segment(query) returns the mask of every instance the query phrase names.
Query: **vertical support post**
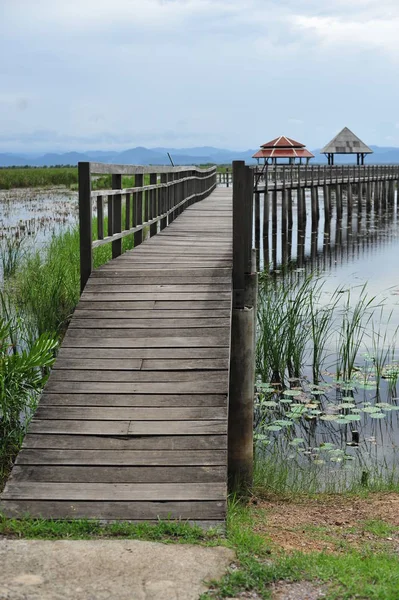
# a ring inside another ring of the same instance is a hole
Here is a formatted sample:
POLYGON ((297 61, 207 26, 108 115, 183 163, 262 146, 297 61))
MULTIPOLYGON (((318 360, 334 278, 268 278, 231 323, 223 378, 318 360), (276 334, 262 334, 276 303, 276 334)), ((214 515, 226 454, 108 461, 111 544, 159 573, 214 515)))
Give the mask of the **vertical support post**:
POLYGON ((253 413, 255 362, 255 333, 257 278, 252 252, 253 182, 253 171, 242 161, 233 161, 233 299, 230 368, 228 436, 228 472, 230 489, 239 492, 246 492, 252 484, 253 464, 253 413))
POLYGON ((81 292, 82 292, 92 271, 93 261, 92 238, 92 211, 91 188, 91 174, 89 162, 78 162, 78 169, 79 203, 79 218, 80 240, 80 276, 81 292))
MULTIPOLYGON (((158 200, 160 208, 159 211, 160 214, 166 213, 168 208, 167 204, 168 194, 168 187, 164 187, 159 190, 160 194, 159 196, 160 200, 158 200)), ((160 220, 160 230, 163 230, 167 225, 167 218, 166 216, 160 220)), ((167 173, 161 173, 161 183, 163 184, 167 183, 167 173)))
MULTIPOLYGON (((143 191, 136 192, 135 213, 135 225, 137 226, 143 224, 143 191)), ((141 230, 134 233, 134 248, 143 242, 143 231, 141 230)), ((135 187, 143 187, 144 178, 143 174, 135 174, 135 187)))
MULTIPOLYGON (((121 194, 118 194, 113 197, 113 233, 120 233, 122 229, 122 198, 121 194)), ((118 239, 112 242, 112 258, 116 258, 122 254, 122 239, 118 239)), ((118 190, 122 189, 122 175, 112 174, 112 190, 118 190)))
MULTIPOLYGON (((154 189, 150 191, 150 217, 151 219, 159 215, 159 211, 157 214, 157 192, 160 190, 154 189)), ((157 234, 157 221, 150 226, 150 237, 151 237, 157 234)), ((157 173, 151 173, 150 176, 150 182, 149 180, 150 185, 157 185, 157 173)), ((159 200, 158 203, 159 205, 159 200)))

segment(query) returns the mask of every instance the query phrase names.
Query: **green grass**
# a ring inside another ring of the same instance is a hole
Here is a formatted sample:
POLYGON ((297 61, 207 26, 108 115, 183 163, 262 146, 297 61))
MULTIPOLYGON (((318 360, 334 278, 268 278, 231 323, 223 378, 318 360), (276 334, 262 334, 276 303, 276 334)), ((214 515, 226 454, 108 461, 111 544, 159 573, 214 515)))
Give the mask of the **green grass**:
POLYGON ((31 187, 48 187, 58 185, 70 186, 78 183, 78 173, 76 167, 64 167, 34 168, 22 167, 20 168, 0 168, 0 189, 24 188, 31 187))
POLYGON ((216 530, 203 531, 199 526, 192 526, 186 523, 180 523, 169 521, 160 521, 156 524, 122 522, 102 525, 99 521, 82 519, 70 521, 65 521, 25 518, 19 520, 6 518, 0 514, 0 535, 27 539, 86 539, 111 538, 140 539, 150 541, 155 541, 185 543, 204 543, 214 545, 221 542, 220 537, 216 530))
MULTIPOLYGON (((48 244, 43 248, 26 252, 19 259, 12 278, 8 280, 6 290, 8 296, 18 311, 31 326, 32 335, 52 331, 62 335, 79 300, 80 294, 80 275, 79 228, 75 227, 52 237, 48 244)), ((111 244, 107 244, 94 249, 93 256, 93 263, 94 269, 112 259, 112 251, 111 244)), ((123 252, 133 247, 133 235, 123 238, 122 243, 123 252)), ((93 219, 93 239, 97 230, 96 219, 93 219)), ((107 229, 107 218, 104 218, 104 229, 107 229)))
MULTIPOLYGON (((255 592, 263 599, 271 598, 270 585, 275 582, 309 581, 325 586, 326 600, 347 600, 355 598, 374 600, 397 600, 399 585, 399 562, 395 553, 385 547, 377 552, 375 546, 364 546, 360 551, 345 547, 345 552, 330 553, 326 552, 304 553, 300 552, 286 553, 276 550, 268 538, 256 532, 256 508, 245 506, 233 498, 229 505, 226 538, 222 537, 215 529, 205 532, 198 527, 187 524, 162 521, 154 525, 148 523, 134 524, 127 523, 101 524, 95 521, 79 520, 69 522, 26 518, 21 520, 9 519, 0 516, 0 536, 33 539, 104 539, 111 538, 148 540, 165 543, 198 544, 213 546, 222 544, 235 550, 237 558, 235 565, 220 581, 211 583, 210 591, 200 596, 202 600, 213 598, 219 599, 236 597, 242 592, 255 592)), ((398 530, 383 521, 371 521, 364 524, 363 529, 377 536, 384 537, 398 530)))

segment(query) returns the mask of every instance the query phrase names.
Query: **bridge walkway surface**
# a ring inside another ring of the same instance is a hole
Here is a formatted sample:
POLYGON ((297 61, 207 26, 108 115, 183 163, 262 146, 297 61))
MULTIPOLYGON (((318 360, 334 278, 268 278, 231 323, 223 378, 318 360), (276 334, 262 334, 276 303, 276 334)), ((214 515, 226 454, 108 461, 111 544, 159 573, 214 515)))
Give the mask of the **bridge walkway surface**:
POLYGON ((53 369, 0 502, 0 511, 11 517, 31 516, 56 519, 85 518, 138 521, 172 518, 212 524, 224 521, 226 510, 227 480, 227 423, 232 289, 232 189, 217 188, 209 197, 189 207, 166 228, 134 249, 113 260, 92 273, 72 319, 53 369))

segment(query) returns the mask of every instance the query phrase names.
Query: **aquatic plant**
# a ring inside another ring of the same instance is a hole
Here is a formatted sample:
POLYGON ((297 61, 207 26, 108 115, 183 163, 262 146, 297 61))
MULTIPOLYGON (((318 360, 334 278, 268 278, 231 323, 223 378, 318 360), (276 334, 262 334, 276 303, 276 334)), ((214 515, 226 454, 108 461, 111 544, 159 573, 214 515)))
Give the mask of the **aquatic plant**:
POLYGON ((293 478, 297 477, 303 485, 309 486, 311 477, 317 489, 326 489, 329 480, 338 478, 342 486, 348 486, 351 479, 359 480, 366 473, 367 485, 375 479, 374 475, 391 477, 393 467, 392 456, 388 459, 386 453, 392 454, 396 447, 395 439, 389 440, 389 426, 396 432, 399 408, 395 387, 399 376, 399 363, 396 358, 396 331, 388 334, 390 317, 384 314, 383 307, 374 297, 369 297, 365 286, 358 290, 347 290, 337 289, 325 304, 322 299, 323 282, 317 278, 306 278, 298 282, 288 277, 275 280, 262 277, 258 323, 257 370, 258 375, 255 411, 256 446, 258 455, 287 471, 291 485, 295 487, 293 478), (298 360, 294 364, 292 344, 299 344, 298 360), (324 368, 328 357, 331 365, 328 371, 324 368), (307 477, 299 477, 304 469, 307 477), (336 353, 331 352, 335 342, 336 353))
POLYGON ((6 237, 5 239, 1 240, 0 247, 1 272, 4 279, 9 278, 14 275, 22 258, 24 249, 24 238, 20 237, 6 237))
MULTIPOLYGON (((0 481, 6 473, 19 449, 29 421, 37 404, 38 396, 48 376, 49 370, 54 360, 57 343, 56 337, 50 333, 43 334, 28 348, 22 349, 23 341, 19 337, 21 330, 21 324, 17 317, 6 320, 3 315, 0 315, 0 481)), ((4 311, 5 304, 3 300, 2 306, 4 311)))

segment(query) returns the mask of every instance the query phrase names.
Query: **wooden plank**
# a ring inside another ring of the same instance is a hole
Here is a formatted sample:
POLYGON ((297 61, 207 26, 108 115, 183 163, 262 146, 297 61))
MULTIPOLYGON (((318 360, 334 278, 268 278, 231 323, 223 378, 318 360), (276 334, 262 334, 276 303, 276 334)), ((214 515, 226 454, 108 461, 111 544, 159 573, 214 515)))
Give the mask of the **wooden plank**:
POLYGON ((104 394, 88 393, 84 394, 80 393, 52 393, 44 392, 40 400, 40 406, 50 405, 51 406, 78 406, 143 407, 194 407, 207 406, 218 407, 227 405, 227 394, 211 395, 202 393, 197 395, 183 394, 160 394, 156 395, 146 394, 104 394))
POLYGON ((23 449, 18 456, 15 464, 22 465, 68 465, 103 466, 107 465, 112 466, 192 466, 197 465, 201 466, 212 465, 226 466, 226 450, 186 450, 182 451, 172 450, 121 450, 86 450, 82 452, 81 450, 23 449))
POLYGON ((163 276, 153 276, 151 271, 147 271, 148 275, 140 277, 137 277, 131 274, 131 271, 125 271, 126 275, 124 277, 122 271, 112 277, 106 278, 94 278, 89 280, 87 291, 93 288, 98 288, 105 289, 104 286, 120 286, 123 288, 127 286, 138 286, 141 291, 146 291, 147 286, 160 286, 163 288, 170 285, 176 286, 179 288, 189 286, 191 290, 195 286, 210 288, 211 286, 215 285, 217 290, 222 284, 226 290, 231 288, 231 277, 225 276, 217 276, 217 274, 210 276, 196 276, 190 272, 186 273, 182 270, 180 276, 169 276, 164 274, 163 276))
POLYGON ((225 292, 229 293, 231 289, 231 283, 221 284, 208 283, 203 285, 201 284, 187 284, 183 283, 179 285, 166 285, 168 284, 159 285, 155 284, 151 285, 147 285, 143 283, 140 285, 135 284, 130 286, 128 283, 113 284, 109 283, 103 284, 101 280, 95 280, 95 284, 89 280, 85 289, 85 295, 96 293, 102 295, 103 292, 110 293, 114 292, 119 293, 131 293, 136 291, 141 294, 148 293, 152 294, 163 293, 167 294, 172 293, 188 293, 193 292, 197 293, 218 292, 225 292))
POLYGON ((57 356, 74 360, 81 359, 118 359, 125 360, 141 358, 142 359, 191 359, 229 359, 229 347, 185 348, 79 348, 61 347, 57 356))
POLYGON ((70 435, 74 434, 115 435, 209 435, 226 434, 227 427, 225 421, 214 420, 210 421, 203 420, 199 421, 130 421, 126 430, 126 421, 88 421, 66 420, 43 420, 33 419, 30 425, 29 431, 33 433, 61 433, 70 435))
POLYGON ((133 420, 144 421, 150 420, 165 421, 198 420, 218 420, 227 418, 227 407, 193 407, 157 408, 143 407, 139 408, 117 407, 73 407, 69 406, 65 407, 44 405, 40 404, 35 413, 35 419, 46 420, 66 419, 86 421, 86 420, 105 421, 133 420))
POLYGON ((158 269, 155 265, 149 274, 149 269, 138 270, 128 264, 120 265, 119 260, 117 265, 109 263, 100 269, 94 270, 89 280, 92 282, 99 280, 126 277, 131 277, 137 279, 149 276, 153 277, 170 278, 176 277, 181 278, 191 276, 194 278, 222 278, 231 279, 231 269, 223 267, 215 268, 211 267, 205 268, 198 268, 189 273, 186 272, 186 269, 158 269))
POLYGON ((227 369, 222 371, 207 371, 203 370, 193 371, 161 371, 156 373, 149 371, 122 371, 82 370, 54 369, 51 375, 52 382, 115 382, 120 383, 153 382, 155 378, 158 383, 185 382, 189 382, 204 381, 205 379, 209 382, 222 382, 227 386, 227 369))
POLYGON ((228 300, 221 300, 185 301, 128 301, 124 300, 120 301, 100 301, 92 302, 81 300, 78 305, 77 310, 85 310, 89 311, 96 310, 139 310, 143 309, 147 311, 155 308, 157 310, 170 310, 174 311, 181 310, 221 310, 230 309, 231 302, 228 300))
POLYGON ((127 292, 123 293, 119 292, 95 292, 91 291, 83 293, 82 299, 86 301, 95 301, 97 300, 103 302, 108 300, 112 301, 131 300, 144 300, 148 299, 153 301, 156 300, 182 301, 187 300, 210 300, 217 301, 218 299, 225 300, 230 300, 231 296, 230 292, 205 291, 191 292, 186 292, 182 291, 178 292, 163 292, 159 291, 155 293, 147 292, 127 292))
POLYGON ((175 370, 223 370, 227 370, 229 366, 229 359, 202 359, 198 358, 192 359, 147 359, 143 362, 142 360, 118 359, 101 359, 97 358, 93 359, 85 358, 72 359, 59 357, 54 365, 54 369, 83 370, 91 370, 100 369, 105 371, 110 370, 117 371, 146 370, 156 371, 175 370), (140 367, 136 366, 139 361, 140 367))
POLYGON ((93 483, 87 482, 83 483, 23 482, 13 481, 10 487, 7 483, 1 499, 26 500, 39 500, 101 501, 168 501, 172 500, 183 501, 223 500, 226 496, 226 485, 222 483, 139 483, 93 483))
MULTIPOLYGON (((224 333, 220 335, 218 329, 213 329, 211 335, 201 337, 201 338, 192 336, 182 337, 170 335, 170 337, 122 337, 118 338, 116 333, 112 336, 89 335, 88 330, 81 336, 71 335, 72 331, 65 336, 62 347, 98 348, 197 348, 228 347, 229 341, 224 333)), ((75 334, 77 330, 72 330, 75 334)))
POLYGON ((176 310, 163 310, 155 308, 151 310, 116 310, 111 308, 107 310, 102 309, 100 310, 79 308, 74 311, 74 318, 72 323, 78 319, 85 319, 89 318, 100 319, 158 319, 156 320, 182 318, 180 319, 219 318, 223 318, 230 319, 230 312, 229 308, 221 309, 194 309, 190 310, 186 309, 176 310))
POLYGON ((170 467, 121 467, 117 468, 109 467, 62 466, 58 465, 54 466, 41 465, 37 466, 15 466, 12 473, 11 482, 43 482, 98 483, 209 483, 224 483, 226 478, 226 470, 224 466, 170 467))
POLYGON ((59 381, 55 382, 51 376, 46 385, 46 392, 59 394, 63 393, 82 394, 86 393, 91 394, 152 394, 222 394, 226 394, 226 385, 225 381, 208 381, 205 379, 197 381, 174 381, 170 383, 153 381, 148 383, 142 382, 132 383, 128 383, 88 381, 59 381))
MULTIPOLYGON (((145 338, 140 343, 146 344, 151 337, 156 338, 161 344, 161 340, 169 340, 168 346, 175 347, 175 339, 186 337, 198 338, 203 337, 208 339, 213 337, 215 341, 223 341, 226 346, 229 338, 229 330, 224 326, 220 327, 206 328, 162 328, 162 338, 161 333, 158 329, 142 329, 132 328, 120 329, 116 328, 102 329, 81 329, 69 328, 64 339, 79 338, 87 338, 91 337, 103 339, 108 338, 114 338, 119 339, 128 338, 132 344, 135 338, 145 338)), ((102 342, 96 341, 101 346, 102 342)), ((213 345, 208 343, 207 345, 213 345)))
POLYGON ((147 329, 156 329, 189 328, 211 328, 215 327, 228 329, 230 324, 230 318, 213 317, 189 318, 169 318, 169 317, 153 319, 130 319, 126 318, 120 319, 109 319, 98 318, 97 315, 93 315, 93 318, 83 318, 73 319, 70 325, 69 329, 147 329))
POLYGON ((226 501, 159 502, 85 502, 51 501, 24 500, 0 502, 0 508, 7 517, 16 517, 28 514, 33 518, 56 519, 77 519, 82 518, 107 520, 144 521, 163 519, 176 519, 217 520, 225 518, 226 510, 226 501))
POLYGON ((222 450, 226 451, 227 445, 227 435, 153 436, 122 436, 84 435, 52 434, 39 434, 29 433, 24 437, 23 448, 40 449, 51 450, 49 449, 98 450, 121 450, 125 451, 134 450, 212 450, 222 450))

